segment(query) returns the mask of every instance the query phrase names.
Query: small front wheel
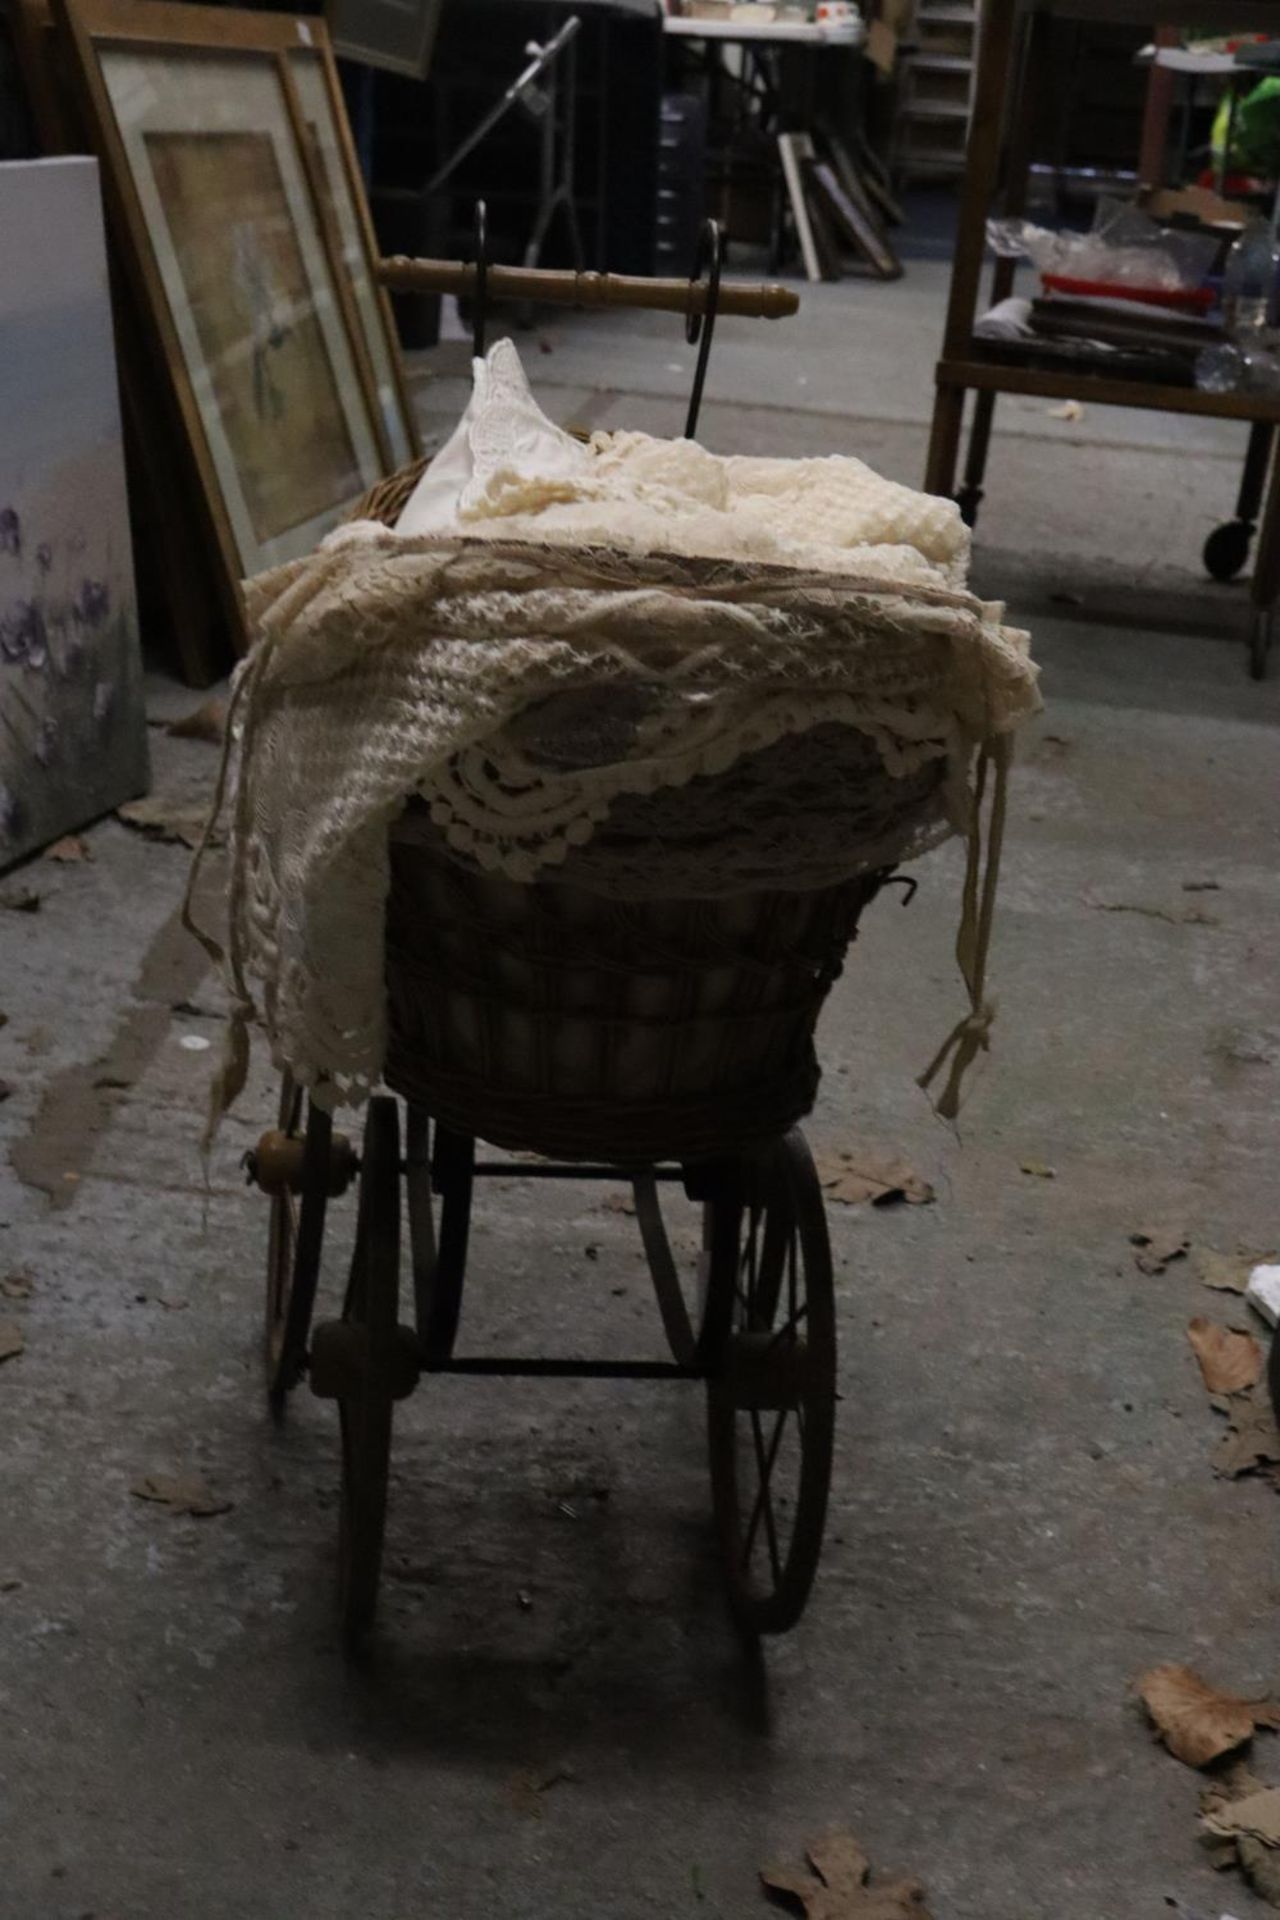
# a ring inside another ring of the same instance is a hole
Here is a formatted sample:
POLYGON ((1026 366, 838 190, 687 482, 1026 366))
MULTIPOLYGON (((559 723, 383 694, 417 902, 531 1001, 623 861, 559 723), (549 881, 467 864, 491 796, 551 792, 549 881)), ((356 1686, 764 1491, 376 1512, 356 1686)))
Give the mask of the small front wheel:
POLYGON ((264 1338, 264 1354, 269 1404, 276 1417, 282 1416, 288 1395, 305 1371, 308 1338, 318 1282, 329 1193, 332 1126, 329 1114, 306 1102, 303 1090, 287 1072, 282 1079, 277 1131, 273 1139, 282 1163, 279 1177, 267 1185, 271 1209, 268 1246, 264 1338), (301 1167, 297 1192, 287 1160, 301 1167))
POLYGON ((1221 524, 1207 538, 1203 551, 1203 563, 1208 574, 1217 581, 1226 583, 1238 577, 1247 562, 1253 531, 1249 524, 1238 519, 1221 524))
POLYGON ((980 506, 983 498, 983 489, 976 486, 964 485, 954 497, 960 510, 963 523, 971 530, 976 528, 980 506))
POLYGON ((832 1461, 836 1380, 835 1308, 831 1256, 821 1186, 803 1135, 796 1129, 744 1161, 741 1199, 712 1203, 709 1319, 727 1323, 723 1342, 712 1357, 708 1396, 709 1439, 714 1506, 730 1607, 738 1626, 751 1635, 784 1632, 798 1620, 810 1592, 822 1546, 832 1461), (715 1231, 716 1207, 732 1207, 738 1231, 728 1235, 715 1231))

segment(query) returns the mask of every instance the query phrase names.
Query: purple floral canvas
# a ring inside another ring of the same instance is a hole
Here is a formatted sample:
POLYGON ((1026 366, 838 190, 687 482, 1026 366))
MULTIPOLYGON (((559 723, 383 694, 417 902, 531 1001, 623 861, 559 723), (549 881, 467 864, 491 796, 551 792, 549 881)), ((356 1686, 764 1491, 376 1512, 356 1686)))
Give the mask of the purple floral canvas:
POLYGON ((69 158, 0 164, 0 447, 0 869, 145 790, 147 758, 137 614, 98 170, 92 159, 69 158))

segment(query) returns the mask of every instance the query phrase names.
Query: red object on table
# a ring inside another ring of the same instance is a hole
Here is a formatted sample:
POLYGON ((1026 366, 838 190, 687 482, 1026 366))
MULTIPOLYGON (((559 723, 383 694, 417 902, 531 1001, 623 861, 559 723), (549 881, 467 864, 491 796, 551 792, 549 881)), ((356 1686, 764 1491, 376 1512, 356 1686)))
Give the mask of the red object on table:
POLYGON ((1142 288, 1127 284, 1075 278, 1046 272, 1042 277, 1044 287, 1051 291, 1077 297, 1120 299, 1182 311, 1207 312, 1214 304, 1216 296, 1211 288, 1142 288))

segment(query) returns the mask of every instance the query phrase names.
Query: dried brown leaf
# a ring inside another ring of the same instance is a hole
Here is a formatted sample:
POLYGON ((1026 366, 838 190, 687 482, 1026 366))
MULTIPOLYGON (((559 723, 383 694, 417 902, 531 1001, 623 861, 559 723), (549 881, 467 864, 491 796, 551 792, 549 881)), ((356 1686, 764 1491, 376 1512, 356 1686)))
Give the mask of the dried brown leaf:
POLYGON ((45 857, 58 863, 84 863, 92 860, 92 853, 85 839, 78 835, 68 835, 56 841, 46 849, 45 857))
POLYGON ((209 1517, 229 1512, 234 1503, 228 1499, 215 1495, 199 1476, 184 1474, 170 1475, 157 1474, 144 1476, 129 1489, 135 1497, 145 1501, 166 1506, 174 1514, 188 1514, 194 1517, 209 1517))
POLYGON ((549 1768, 521 1768, 511 1777, 507 1787, 508 1795, 515 1810, 525 1817, 540 1819, 544 1817, 546 1794, 559 1785, 573 1782, 578 1778, 575 1769, 565 1763, 549 1768))
POLYGON ((175 738, 192 739, 217 744, 224 739, 228 709, 226 701, 216 695, 188 714, 171 722, 166 729, 168 735, 175 738))
POLYGON ((1249 1275, 1256 1261, 1253 1257, 1242 1253, 1226 1254, 1205 1245, 1194 1250, 1193 1263, 1203 1285, 1213 1290, 1243 1294, 1247 1286, 1249 1275))
POLYGON ((1276 1702, 1251 1702, 1216 1690, 1194 1671, 1182 1665, 1170 1664, 1152 1668, 1134 1683, 1160 1738, 1175 1757, 1192 1767, 1203 1768, 1248 1742, 1258 1726, 1273 1727, 1278 1723, 1276 1702))
POLYGON ((1188 1325, 1187 1336, 1198 1360, 1206 1389, 1212 1394, 1236 1394, 1251 1388, 1261 1377, 1263 1362, 1262 1348, 1251 1334, 1226 1327, 1197 1315, 1188 1325))
POLYGON ((31 1275, 24 1271, 14 1270, 0 1279, 0 1294, 9 1299, 22 1300, 29 1298, 34 1289, 34 1281, 31 1275))
POLYGON ((603 1207, 607 1210, 634 1216, 636 1211, 634 1198, 631 1192, 614 1191, 607 1194, 602 1203, 603 1207))
POLYGON ((180 843, 193 850, 201 844, 208 812, 206 806, 167 799, 163 796, 152 795, 124 804, 117 809, 117 817, 126 825, 162 843, 180 843))
POLYGON ((1152 1275, 1161 1274, 1171 1262, 1185 1255, 1190 1244, 1190 1236, 1182 1226, 1171 1223, 1160 1223, 1136 1230, 1130 1234, 1130 1241, 1138 1250, 1134 1254, 1135 1263, 1142 1272, 1152 1275))
POLYGON ((829 1198, 847 1205, 871 1204, 882 1205, 903 1201, 915 1205, 929 1204, 936 1198, 933 1186, 916 1172, 905 1159, 870 1149, 848 1148, 822 1151, 815 1154, 815 1163, 821 1185, 829 1198))
POLYGON ((15 1323, 8 1321, 0 1321, 0 1363, 22 1354, 25 1344, 24 1337, 21 1330, 15 1323))
POLYGON ((1239 1863, 1254 1891, 1273 1908, 1280 1908, 1280 1856, 1272 1846, 1250 1835, 1240 1834, 1236 1843, 1239 1863))
POLYGON ((1201 1814, 1209 1814, 1221 1806, 1243 1799, 1263 1790, 1266 1783, 1253 1774, 1245 1760, 1236 1759, 1226 1763, 1201 1790, 1199 1800, 1201 1814))
POLYGON ((1280 1787, 1261 1787, 1247 1796, 1221 1803, 1205 1816, 1205 1824, 1209 1831, 1225 1835, 1248 1834, 1272 1848, 1280 1847, 1280 1787))
POLYGON ((41 895, 33 889, 27 887, 15 886, 0 890, 0 909, 30 914, 38 911, 41 906, 41 895))
POLYGON ((1020 1170, 1023 1174, 1033 1177, 1050 1180, 1056 1177, 1055 1168, 1041 1161, 1032 1159, 1021 1161, 1020 1170))
POLYGON ((902 1880, 875 1886, 869 1885, 869 1861, 854 1838, 847 1831, 835 1829, 810 1844, 806 1850, 809 1869, 771 1866, 762 1870, 760 1877, 765 1890, 774 1898, 800 1909, 808 1920, 929 1920, 923 1887, 916 1881, 902 1880))
POLYGON ((1230 1423, 1229 1430, 1222 1435, 1212 1454, 1213 1471, 1220 1476, 1233 1479, 1260 1472, 1273 1465, 1280 1465, 1280 1431, 1277 1427, 1273 1411, 1267 1399, 1256 1400, 1251 1391, 1229 1396, 1226 1409, 1230 1423))

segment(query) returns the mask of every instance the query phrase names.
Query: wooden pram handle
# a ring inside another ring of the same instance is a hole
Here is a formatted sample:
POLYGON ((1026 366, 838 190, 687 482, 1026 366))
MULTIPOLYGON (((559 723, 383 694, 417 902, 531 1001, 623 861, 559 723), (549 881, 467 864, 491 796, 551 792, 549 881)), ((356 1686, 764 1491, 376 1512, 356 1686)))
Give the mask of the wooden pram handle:
MULTIPOLYGON (((707 282, 600 273, 489 265, 486 274, 486 299, 562 304, 583 307, 641 308, 685 314, 705 311, 707 282)), ((471 295, 475 285, 475 265, 459 261, 415 259, 397 255, 381 259, 376 270, 381 284, 396 292, 435 292, 471 295)), ((720 314, 776 319, 797 313, 800 298, 793 289, 776 284, 725 282, 720 285, 717 309, 720 314)))

